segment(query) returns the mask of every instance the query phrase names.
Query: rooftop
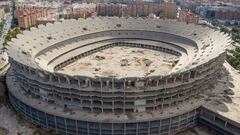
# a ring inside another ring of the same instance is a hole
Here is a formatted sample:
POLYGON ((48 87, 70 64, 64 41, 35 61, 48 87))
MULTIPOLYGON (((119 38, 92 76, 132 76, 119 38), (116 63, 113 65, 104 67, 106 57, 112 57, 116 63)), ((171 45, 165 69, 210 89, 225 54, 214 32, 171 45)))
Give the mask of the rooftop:
POLYGON ((239 114, 240 110, 240 82, 239 84, 240 79, 240 75, 238 71, 234 69, 227 63, 225 63, 224 66, 225 68, 221 75, 221 76, 217 83, 215 89, 214 87, 213 92, 209 97, 210 102, 209 103, 204 105, 204 107, 224 117, 225 118, 240 124, 240 118, 239 114))
POLYGON ((13 39, 9 44, 8 51, 10 57, 22 64, 32 67, 32 68, 43 69, 49 72, 55 72, 53 68, 77 55, 111 43, 122 41, 122 42, 137 43, 164 47, 165 48, 169 48, 180 53, 181 56, 177 65, 168 73, 169 75, 185 71, 189 71, 190 69, 203 64, 225 52, 226 47, 230 44, 228 36, 224 34, 206 27, 198 26, 174 21, 166 20, 134 18, 128 18, 107 17, 103 18, 91 18, 58 22, 54 24, 41 25, 37 28, 33 28, 29 31, 24 31, 23 34, 17 35, 17 39, 13 39), (98 22, 96 26, 96 22, 98 22))

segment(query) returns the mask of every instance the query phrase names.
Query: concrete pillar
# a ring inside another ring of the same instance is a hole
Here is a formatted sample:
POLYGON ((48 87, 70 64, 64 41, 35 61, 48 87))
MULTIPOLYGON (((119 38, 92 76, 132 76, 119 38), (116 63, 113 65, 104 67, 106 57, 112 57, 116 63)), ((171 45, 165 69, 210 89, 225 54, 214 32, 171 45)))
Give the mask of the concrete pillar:
POLYGON ((190 80, 191 76, 191 72, 189 72, 188 75, 188 82, 190 80))
POLYGON ((70 85, 70 79, 67 77, 65 77, 68 84, 70 85))
POLYGON ((112 77, 112 90, 114 90, 114 79, 112 77))
POLYGON ((99 78, 100 84, 101 91, 102 93, 103 83, 101 79, 100 79, 99 78))
POLYGON ((60 79, 58 76, 56 76, 58 80, 58 83, 61 84, 60 79))
POLYGON ((79 78, 78 79, 78 87, 80 87, 81 86, 79 78))
POLYGON ((188 125, 189 113, 188 111, 187 116, 187 121, 186 128, 188 125))
POLYGON ((49 82, 52 82, 52 75, 49 75, 49 82))
POLYGON ((181 82, 183 82, 184 74, 182 74, 181 77, 181 82))
POLYGON ((88 78, 86 81, 87 83, 87 85, 90 89, 92 87, 91 82, 88 78))
POLYGON ((158 133, 160 133, 161 129, 161 120, 159 120, 159 126, 158 133))
POLYGON ((77 120, 73 120, 75 121, 76 131, 77 135, 78 133, 78 129, 77 120))
POLYGON ((174 84, 176 81, 176 76, 174 76, 174 84))
POLYGON ((110 86, 110 82, 108 80, 106 83, 107 88, 111 87, 110 86))
POLYGON ((197 70, 195 70, 194 77, 195 78, 197 78, 197 70))
POLYGON ((66 119, 64 117, 64 122, 65 128, 64 126, 65 129, 66 134, 67 132, 67 128, 66 119))
POLYGON ((49 127, 47 116, 45 112, 44 113, 46 122, 47 130, 49 127))
POLYGON ((56 134, 57 132, 57 128, 56 117, 57 116, 53 115, 54 117, 55 128, 56 134))
POLYGON ((171 128, 172 116, 170 119, 169 125, 168 134, 172 133, 171 132, 171 128))
POLYGON ((89 135, 89 123, 87 121, 87 134, 89 135))

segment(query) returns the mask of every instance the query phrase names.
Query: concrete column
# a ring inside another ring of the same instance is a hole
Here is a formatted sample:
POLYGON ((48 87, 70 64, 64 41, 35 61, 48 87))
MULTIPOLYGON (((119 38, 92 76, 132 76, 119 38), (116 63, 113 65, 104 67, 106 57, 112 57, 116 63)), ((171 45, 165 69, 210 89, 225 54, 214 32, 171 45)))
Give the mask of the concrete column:
POLYGON ((180 123, 180 116, 178 116, 178 126, 177 131, 179 129, 180 123))
POLYGON ((112 90, 114 90, 114 79, 112 77, 112 90))
POLYGON ((65 131, 67 134, 67 128, 66 119, 64 118, 65 131))
POLYGON ((57 128, 56 117, 57 116, 53 115, 54 117, 55 129, 57 133, 57 128))
POLYGON ((87 121, 87 134, 89 135, 89 123, 87 121))
POLYGON ((188 125, 188 123, 189 119, 188 121, 189 117, 189 111, 187 114, 187 121, 186 128, 188 125))
POLYGON ((37 117, 39 124, 40 122, 40 120, 38 110, 37 112, 37 117))
POLYGON ((196 69, 194 76, 195 79, 197 76, 197 71, 196 69))
POLYGON ((161 120, 159 120, 159 126, 158 133, 160 133, 161 129, 161 120))
POLYGON ((47 130, 49 128, 47 116, 45 112, 44 113, 46 122, 47 130))
POLYGON ((148 135, 150 135, 150 121, 148 121, 148 135))
POLYGON ((103 135, 102 134, 101 132, 102 132, 101 128, 101 124, 100 123, 98 124, 99 128, 99 135, 103 135))
POLYGON ((183 82, 184 74, 182 74, 181 81, 182 82, 183 82))
POLYGON ((75 121, 76 131, 77 135, 78 133, 78 129, 77 120, 73 120, 75 121))
POLYGON ((101 79, 99 79, 100 83, 100 86, 102 92, 103 84, 103 83, 101 79))
POLYGON ((176 81, 176 76, 174 76, 174 84, 176 81))
POLYGON ((60 79, 57 75, 56 77, 58 78, 58 82, 60 85, 61 81, 60 83, 60 79))
POLYGON ((87 83, 89 88, 91 88, 92 87, 91 82, 88 78, 86 81, 87 83))
POLYGON ((70 81, 68 77, 65 77, 68 84, 70 85, 70 81))
POLYGON ((194 114, 194 120, 196 118, 197 110, 196 112, 196 108, 194 114))
POLYGON ((31 120, 33 123, 33 120, 32 117, 33 119, 32 114, 32 108, 30 107, 31 120))
POLYGON ((188 82, 190 80, 191 76, 191 72, 189 72, 188 75, 188 82))
POLYGON ((79 78, 78 79, 78 87, 80 87, 81 86, 79 78))
POLYGON ((113 123, 111 123, 111 129, 113 135, 113 123))
POLYGON ((146 80, 146 87, 150 86, 148 85, 149 81, 150 80, 146 80))
POLYGON ((52 82, 52 75, 49 75, 49 82, 52 82))
POLYGON ((226 127, 228 122, 226 121, 225 120, 225 125, 224 126, 226 127))
POLYGON ((138 135, 138 131, 139 127, 137 122, 136 124, 137 128, 136 131, 136 135, 138 135))
POLYGON ((169 135, 171 131, 171 126, 172 118, 170 118, 169 126, 168 133, 169 135))

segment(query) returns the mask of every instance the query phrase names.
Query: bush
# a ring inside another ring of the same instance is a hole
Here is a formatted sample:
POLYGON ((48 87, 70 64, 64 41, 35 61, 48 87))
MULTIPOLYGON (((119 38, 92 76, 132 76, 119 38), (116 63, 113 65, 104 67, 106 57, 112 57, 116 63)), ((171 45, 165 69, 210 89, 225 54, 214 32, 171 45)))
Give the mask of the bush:
POLYGON ((239 65, 234 69, 240 70, 240 65, 239 65))
POLYGON ((235 50, 236 52, 240 53, 240 47, 236 47, 235 50))
POLYGON ((239 53, 235 51, 233 52, 233 56, 237 58, 238 60, 240 57, 240 53, 239 53))
POLYGON ((234 53, 234 50, 228 50, 229 53, 234 53))
POLYGON ((213 19, 212 21, 211 19, 211 24, 214 26, 219 26, 219 23, 217 19, 213 19))
POLYGON ((238 60, 233 61, 232 66, 235 68, 239 66, 240 64, 240 60, 236 59, 238 60))
POLYGON ((227 29, 226 27, 221 25, 220 27, 220 31, 226 33, 224 34, 229 33, 228 27, 227 29))
POLYGON ((227 55, 227 61, 228 61, 231 66, 233 62, 237 60, 236 58, 231 55, 227 55))

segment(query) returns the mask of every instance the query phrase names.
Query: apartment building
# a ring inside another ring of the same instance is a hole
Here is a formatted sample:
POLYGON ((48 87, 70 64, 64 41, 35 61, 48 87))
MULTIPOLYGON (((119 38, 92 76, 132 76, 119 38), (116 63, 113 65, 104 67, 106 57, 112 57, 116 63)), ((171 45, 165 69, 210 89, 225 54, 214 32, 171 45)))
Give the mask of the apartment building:
POLYGON ((181 10, 179 15, 179 19, 178 20, 182 22, 191 23, 198 24, 199 20, 199 16, 198 16, 195 14, 189 11, 183 10, 181 10))
POLYGON ((49 16, 54 14, 58 11, 55 9, 44 8, 34 7, 29 7, 31 8, 25 7, 18 7, 15 12, 15 17, 17 18, 18 22, 20 28, 25 29, 29 28, 33 26, 37 25, 37 20, 41 18, 49 16))
POLYGON ((167 2, 162 4, 158 3, 142 2, 136 2, 134 3, 130 3, 126 5, 122 4, 112 4, 114 3, 108 4, 98 4, 96 9, 97 13, 97 15, 102 16, 122 16, 141 17, 146 17, 150 15, 151 14, 156 14, 160 11, 163 11, 165 19, 166 18, 171 19, 175 19, 176 17, 176 3, 172 2, 167 2))

